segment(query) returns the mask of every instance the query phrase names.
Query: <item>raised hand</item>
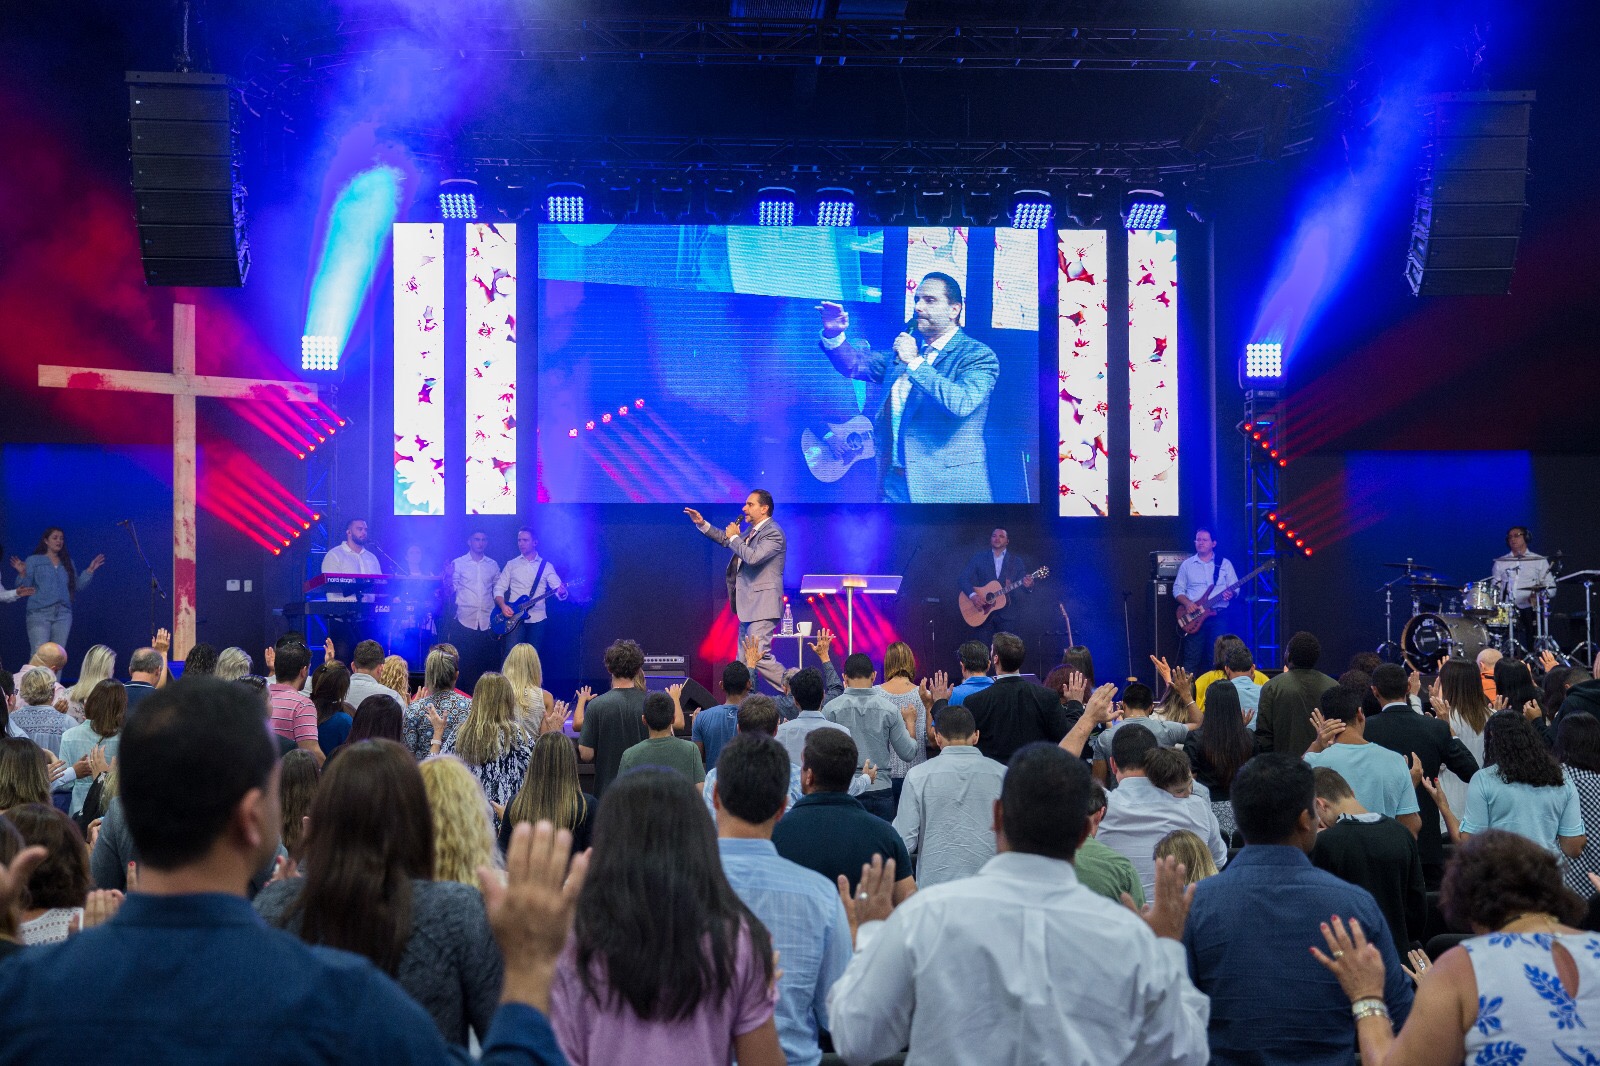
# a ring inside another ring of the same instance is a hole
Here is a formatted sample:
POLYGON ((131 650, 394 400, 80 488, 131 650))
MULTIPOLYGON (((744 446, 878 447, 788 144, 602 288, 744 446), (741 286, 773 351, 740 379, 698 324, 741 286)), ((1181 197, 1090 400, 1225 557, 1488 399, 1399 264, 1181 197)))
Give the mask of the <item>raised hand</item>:
POLYGON ((1180 941, 1195 889, 1194 885, 1184 886, 1186 868, 1173 855, 1155 860, 1155 884, 1153 898, 1142 910, 1136 907, 1129 893, 1121 893, 1121 900, 1125 907, 1142 917, 1157 936, 1180 941))
POLYGON ((741 645, 743 662, 753 670, 761 660, 763 655, 759 642, 754 635, 745 637, 741 645))
POLYGON ((823 335, 830 337, 836 337, 847 331, 849 324, 849 313, 842 305, 832 302, 824 301, 815 306, 820 314, 823 335))
POLYGON ((1408 754, 1408 764, 1411 780, 1414 787, 1418 786, 1424 780, 1424 768, 1420 761, 1419 757, 1414 753, 1408 754))
POLYGON ((1156 668, 1156 676, 1161 678, 1161 683, 1165 685, 1172 685, 1172 667, 1168 666, 1165 658, 1157 659, 1153 654, 1150 658, 1150 664, 1156 668))
POLYGON ((1431 779, 1424 777, 1419 783, 1434 802, 1436 806, 1441 813, 1451 810, 1447 797, 1441 787, 1437 778, 1431 779))
POLYGON ((1114 698, 1116 690, 1115 684, 1109 682, 1096 688, 1085 704, 1085 716, 1097 723, 1108 722, 1114 717, 1114 698))
POLYGON ((1358 920, 1351 918, 1348 933, 1341 917, 1333 916, 1330 921, 1321 924, 1321 931, 1329 951, 1327 955, 1314 946, 1309 947, 1313 957, 1333 973, 1351 1002, 1366 998, 1383 999, 1385 971, 1383 959, 1377 948, 1368 942, 1358 920))
POLYGON ((1084 702, 1089 694, 1089 683, 1085 675, 1077 671, 1072 671, 1063 686, 1062 691, 1063 698, 1069 702, 1084 702))
POLYGON ((431 728, 433 736, 435 742, 441 742, 447 724, 445 718, 431 703, 425 709, 427 720, 431 728))
POLYGON ((86 572, 91 574, 97 570, 105 564, 106 556, 102 553, 95 556, 86 568, 86 572))
POLYGON ((683 513, 688 516, 694 525, 699 526, 706 523, 703 516, 698 510, 687 507, 683 509, 683 513))
POLYGON ((952 691, 946 671, 936 671, 931 679, 923 678, 919 685, 919 695, 925 707, 931 711, 935 703, 940 700, 948 700, 952 691))
POLYGON ((569 706, 565 701, 555 700, 551 711, 547 712, 543 718, 541 729, 541 733, 559 732, 563 730, 569 710, 569 706))
POLYGON ((1495 712, 1503 711, 1509 709, 1509 697, 1502 695, 1497 695, 1494 700, 1492 706, 1495 712))
POLYGON ((169 630, 162 628, 158 628, 152 640, 151 647, 165 657, 170 649, 171 641, 171 636, 169 630))
POLYGON ((1430 688, 1430 701, 1435 711, 1436 716, 1442 719, 1448 719, 1452 709, 1443 694, 1441 682, 1436 678, 1430 688))
POLYGON ((1189 701, 1193 702, 1193 676, 1184 668, 1180 666, 1172 671, 1171 684, 1189 701))
POLYGON ((1337 719, 1329 720, 1324 718, 1319 710, 1312 710, 1310 717, 1310 721, 1317 735, 1309 750, 1320 752, 1333 742, 1345 728, 1345 723, 1337 719))
POLYGON ((1544 671, 1548 672, 1559 665, 1559 661, 1555 655, 1547 649, 1541 651, 1540 656, 1540 664, 1544 671))
POLYGON ((593 695, 591 687, 586 685, 579 689, 575 694, 574 699, 578 707, 581 708, 591 699, 593 695))
POLYGON ((816 640, 809 646, 822 662, 829 661, 831 644, 836 638, 830 630, 824 627, 819 632, 816 640))
POLYGON ((892 911, 896 861, 892 858, 885 861, 881 855, 874 854, 871 862, 863 865, 856 892, 852 897, 848 878, 842 874, 837 877, 838 891, 846 912, 853 942, 861 925, 868 921, 887 919, 892 911))
POLYGON ((1420 695, 1422 684, 1421 674, 1411 664, 1407 663, 1408 679, 1408 690, 1409 696, 1414 697, 1420 695))
POLYGON ((326 638, 323 646, 325 661, 333 661, 336 657, 336 652, 334 642, 332 637, 326 638))
POLYGON ((549 821, 541 821, 537 825, 519 824, 514 829, 506 857, 504 885, 495 870, 485 865, 477 870, 489 922, 504 959, 503 998, 524 1001, 548 1013, 550 984, 556 961, 568 938, 577 901, 587 871, 589 856, 587 851, 570 859, 571 835, 567 829, 556 831, 549 821))
POLYGON ((14 555, 10 557, 10 563, 19 575, 26 574, 26 563, 20 558, 14 555))
POLYGON ((1408 953, 1409 966, 1402 964, 1402 968, 1407 975, 1411 977, 1414 983, 1420 983, 1421 977, 1431 968, 1432 963, 1426 952, 1420 949, 1411 949, 1408 953))
POLYGON ((1543 710, 1537 700, 1527 700, 1523 706, 1522 711, 1524 717, 1527 721, 1531 722, 1539 720, 1543 715, 1543 710))
POLYGON ((124 893, 118 890, 94 890, 89 893, 85 901, 82 918, 78 932, 104 924, 114 918, 124 899, 124 893))

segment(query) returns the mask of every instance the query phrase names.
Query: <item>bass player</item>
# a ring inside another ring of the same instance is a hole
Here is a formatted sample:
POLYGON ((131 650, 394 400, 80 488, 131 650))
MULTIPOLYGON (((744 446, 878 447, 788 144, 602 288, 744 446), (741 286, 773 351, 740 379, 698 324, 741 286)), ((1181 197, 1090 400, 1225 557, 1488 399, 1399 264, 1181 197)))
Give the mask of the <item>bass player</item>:
MULTIPOLYGON (((1032 591, 1034 580, 1025 561, 1009 551, 1008 532, 1003 528, 995 528, 991 533, 988 550, 978 550, 960 574, 960 590, 976 608, 983 606, 975 590, 996 581, 1003 586, 1020 580, 1022 590, 1032 591)), ((1020 613, 1009 599, 1005 606, 989 614, 969 638, 989 643, 995 633, 1000 631, 1017 632, 1016 617, 1020 613)))
POLYGON ((1209 589, 1220 593, 1207 606, 1215 613, 1208 616, 1195 632, 1183 635, 1180 640, 1179 661, 1191 676, 1197 676, 1209 659, 1216 637, 1224 630, 1224 613, 1235 593, 1230 588, 1238 581, 1232 562, 1216 554, 1217 543, 1211 530, 1202 526, 1196 532, 1194 541, 1195 553, 1180 565, 1173 586, 1173 593, 1182 610, 1187 610, 1205 600, 1209 589))
POLYGON ((524 622, 511 633, 505 648, 506 653, 518 642, 531 643, 539 652, 547 619, 547 600, 544 596, 552 591, 557 598, 565 600, 568 594, 565 585, 549 562, 539 556, 537 535, 525 526, 517 532, 518 556, 507 563, 494 583, 494 603, 506 619, 514 618, 518 612, 508 605, 531 596, 537 600, 527 611, 524 622))

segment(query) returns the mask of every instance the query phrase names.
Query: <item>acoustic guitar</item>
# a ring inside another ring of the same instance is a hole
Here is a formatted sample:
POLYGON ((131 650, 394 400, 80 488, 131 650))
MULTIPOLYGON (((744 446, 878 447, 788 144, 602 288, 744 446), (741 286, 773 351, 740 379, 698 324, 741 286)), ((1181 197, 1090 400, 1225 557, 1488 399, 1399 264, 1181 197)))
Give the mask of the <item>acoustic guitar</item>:
POLYGON ((991 614, 1004 608, 1008 601, 1007 594, 1019 587, 1030 577, 1035 582, 1049 577, 1050 571, 1048 566, 1040 568, 1025 578, 1003 584, 998 579, 973 590, 980 603, 975 605, 966 593, 959 594, 958 600, 963 618, 969 626, 976 628, 984 624, 991 614))
POLYGON ((841 479, 859 461, 876 458, 876 452, 872 422, 863 415, 856 415, 842 423, 825 423, 827 429, 820 437, 809 428, 801 432, 802 455, 812 475, 824 483, 832 483, 841 479))
POLYGON ((1204 625, 1207 619, 1216 615, 1215 604, 1221 601, 1223 596, 1235 591, 1262 573, 1275 568, 1275 560, 1270 560, 1219 592, 1215 583, 1208 587, 1205 594, 1187 608, 1180 605, 1177 610, 1178 627, 1183 635, 1193 635, 1204 625))

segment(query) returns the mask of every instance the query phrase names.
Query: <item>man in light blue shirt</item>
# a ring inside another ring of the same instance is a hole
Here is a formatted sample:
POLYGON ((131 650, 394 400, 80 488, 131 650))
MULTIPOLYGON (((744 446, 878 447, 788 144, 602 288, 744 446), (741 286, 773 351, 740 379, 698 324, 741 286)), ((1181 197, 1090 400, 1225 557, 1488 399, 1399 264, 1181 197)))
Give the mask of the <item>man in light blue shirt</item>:
POLYGON ((1422 824, 1414 786, 1421 777, 1421 764, 1411 755, 1417 771, 1414 779, 1406 757, 1364 738, 1366 717, 1361 708, 1363 694, 1337 685, 1323 693, 1319 701, 1319 708, 1325 723, 1344 723, 1330 741, 1331 727, 1319 735, 1305 754, 1304 761, 1313 767, 1326 766, 1338 772, 1350 786, 1358 802, 1369 811, 1394 818, 1417 836, 1422 824))
POLYGON ((952 691, 948 701, 948 706, 961 706, 969 695, 990 687, 995 681, 987 672, 990 666, 990 649, 980 641, 967 641, 958 650, 961 667, 962 680, 952 691))
POLYGON ((916 863, 918 886, 925 887, 974 875, 996 852, 994 805, 1000 798, 1007 767, 983 755, 976 746, 977 732, 969 709, 949 706, 940 709, 932 735, 941 752, 938 757, 909 769, 894 823, 916 863))
POLYGON ((1224 632, 1223 620, 1232 592, 1224 593, 1238 579, 1230 561, 1216 554, 1216 542, 1211 530, 1203 527, 1196 531, 1194 543, 1196 553, 1180 565, 1172 586, 1173 596, 1183 608, 1193 607, 1205 598, 1208 589, 1214 587, 1213 595, 1218 598, 1208 606, 1217 613, 1206 619, 1197 631, 1181 637, 1179 658, 1182 666, 1193 676, 1198 676, 1207 664, 1206 660, 1220 632, 1224 632))
POLYGON ((720 778, 709 791, 713 794, 723 868, 730 886, 768 930, 781 965, 775 1019, 781 1048, 790 1066, 814 1066, 821 1061, 818 1030, 828 1026, 827 997, 835 981, 843 974, 852 956, 851 930, 838 889, 819 874, 779 856, 770 837, 786 806, 789 757, 775 740, 760 733, 744 732, 726 745, 717 767, 720 778))
MULTIPOLYGON (((875 668, 867 655, 856 653, 847 657, 845 665, 845 691, 828 704, 825 714, 832 721, 846 728, 851 734, 858 752, 858 774, 864 771, 866 763, 873 762, 880 766, 887 765, 891 751, 903 760, 910 760, 917 751, 916 740, 910 734, 898 709, 888 698, 874 690, 875 668)), ((857 798, 865 809, 891 823, 894 817, 894 805, 888 775, 879 775, 872 785, 857 798)))
POLYGON ((1108 794, 1107 811, 1101 822, 1097 839, 1129 860, 1138 872, 1146 899, 1154 898, 1155 876, 1154 845, 1173 830, 1188 830, 1204 841, 1219 869, 1227 862, 1227 847, 1208 799, 1197 793, 1181 798, 1151 784, 1145 775, 1144 762, 1159 746, 1154 734, 1141 722, 1127 724, 1118 730, 1111 746, 1111 771, 1117 776, 1118 786, 1108 794))
POLYGON ((722 746, 732 738, 737 730, 737 714, 741 704, 751 691, 752 679, 748 668, 742 661, 734 661, 725 665, 722 676, 722 686, 728 702, 717 707, 703 709, 695 715, 691 731, 692 739, 701 747, 705 765, 709 769, 716 765, 722 746))
MULTIPOLYGON (((780 730, 777 707, 774 699, 763 694, 748 695, 737 711, 736 721, 738 734, 752 733, 772 737, 780 730)), ((784 807, 785 811, 803 796, 800 762, 791 760, 787 800, 784 807)), ((857 774, 852 780, 848 794, 853 797, 861 795, 876 779, 876 769, 869 761, 866 772, 857 774)), ((702 788, 702 797, 714 820, 716 815, 713 797, 718 768, 714 765, 707 771, 702 788)), ((822 717, 821 724, 828 728, 843 729, 822 717)))

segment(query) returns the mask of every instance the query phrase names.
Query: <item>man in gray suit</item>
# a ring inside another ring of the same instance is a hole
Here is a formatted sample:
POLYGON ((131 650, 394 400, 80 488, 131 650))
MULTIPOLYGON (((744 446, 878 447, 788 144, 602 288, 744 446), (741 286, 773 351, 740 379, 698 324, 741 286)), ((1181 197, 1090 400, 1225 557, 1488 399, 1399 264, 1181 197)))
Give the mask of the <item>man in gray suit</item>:
POLYGON ((739 631, 741 646, 747 637, 755 637, 762 655, 754 668, 778 691, 783 691, 783 668, 771 652, 771 637, 783 611, 783 578, 786 554, 786 541, 783 531, 771 517, 774 505, 772 495, 762 488, 750 492, 741 511, 748 528, 741 536, 739 522, 731 522, 721 531, 708 523, 699 511, 685 507, 684 512, 701 532, 734 552, 726 570, 730 602, 740 623, 739 631))
POLYGON ((822 321, 821 347, 839 372, 850 378, 885 384, 885 395, 874 422, 874 440, 879 466, 882 502, 992 503, 984 438, 985 415, 1001 368, 995 352, 959 329, 963 298, 959 283, 948 275, 936 272, 926 275, 916 291, 913 322, 917 337, 906 331, 896 336, 891 353, 874 352, 863 342, 855 345, 845 340, 850 315, 841 305, 825 301, 818 306, 822 321))

